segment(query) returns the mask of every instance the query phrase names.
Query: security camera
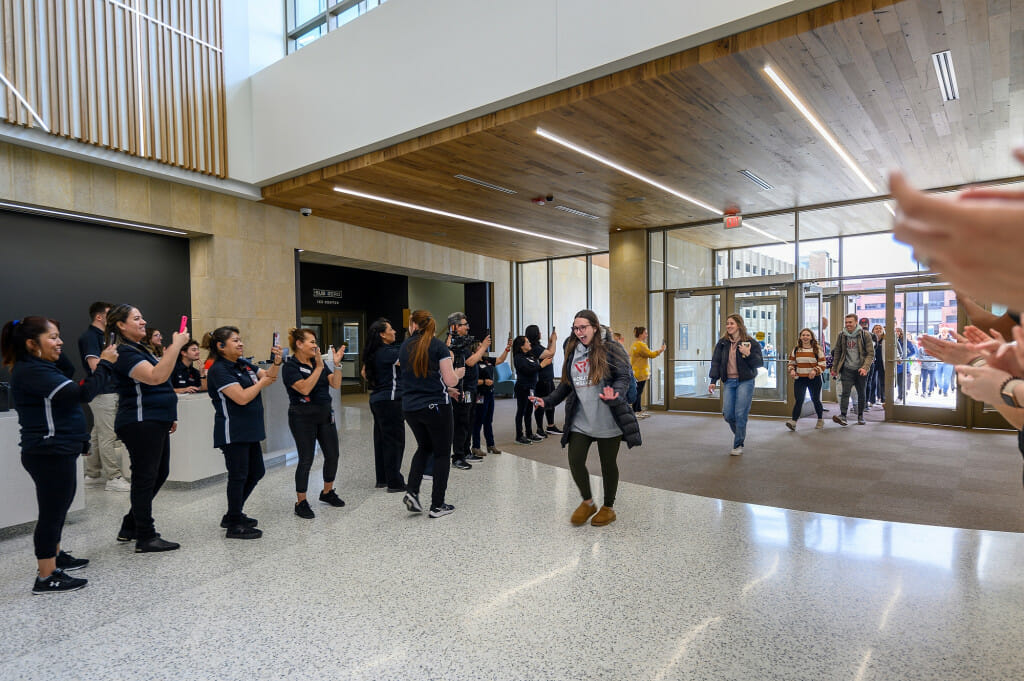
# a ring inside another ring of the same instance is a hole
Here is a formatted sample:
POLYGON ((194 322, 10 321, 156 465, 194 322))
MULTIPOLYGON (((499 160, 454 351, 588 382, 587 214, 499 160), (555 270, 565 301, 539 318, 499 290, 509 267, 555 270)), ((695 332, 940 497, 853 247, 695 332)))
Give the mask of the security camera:
POLYGON ((308 207, 304 207, 299 209, 300 214, 305 217, 312 215, 312 209, 308 207))

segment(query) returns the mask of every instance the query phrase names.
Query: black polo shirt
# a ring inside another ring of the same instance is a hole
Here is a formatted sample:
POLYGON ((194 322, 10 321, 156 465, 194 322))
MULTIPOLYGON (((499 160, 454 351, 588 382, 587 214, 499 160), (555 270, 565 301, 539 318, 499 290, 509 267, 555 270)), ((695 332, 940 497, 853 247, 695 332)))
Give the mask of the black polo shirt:
POLYGON ((223 358, 217 358, 209 369, 207 375, 207 389, 215 410, 214 437, 214 447, 220 447, 234 443, 263 441, 266 437, 261 393, 246 405, 239 405, 223 394, 223 390, 232 385, 237 384, 244 390, 258 382, 258 373, 259 369, 245 359, 241 359, 233 363, 223 358))
POLYGON ((130 377, 131 371, 138 365, 145 362, 155 366, 159 361, 147 348, 138 343, 127 342, 118 346, 118 357, 113 367, 117 383, 118 407, 115 419, 115 430, 127 424, 148 421, 175 422, 177 418, 177 395, 172 388, 170 380, 157 385, 151 385, 139 382, 130 377))
MULTIPOLYGON (((538 381, 554 381, 554 367, 552 362, 546 366, 542 366, 537 376, 538 381)), ((531 349, 529 353, 539 364, 541 355, 547 350, 539 341, 535 344, 531 342, 531 349)))
POLYGON ((111 365, 104 361, 98 365, 95 380, 88 380, 80 387, 55 363, 27 355, 16 362, 11 373, 10 390, 19 419, 21 434, 20 446, 23 450, 38 452, 42 450, 59 454, 76 454, 82 452, 84 443, 89 441, 90 436, 80 402, 87 401, 96 394, 99 388, 108 382, 111 365))
POLYGON ((479 383, 480 380, 494 380, 495 371, 494 366, 487 362, 488 361, 483 359, 478 364, 478 381, 477 390, 482 395, 493 393, 493 385, 487 385, 483 383, 479 383))
POLYGON ((369 398, 370 403, 385 401, 402 400, 401 370, 398 364, 399 359, 400 347, 396 342, 380 347, 375 353, 372 359, 373 365, 374 385, 370 386, 371 394, 369 398))
POLYGON ((452 362, 451 352, 446 344, 436 338, 431 339, 428 351, 428 370, 425 377, 416 377, 412 368, 411 351, 414 343, 419 342, 422 332, 418 331, 404 341, 399 352, 399 361, 401 369, 402 401, 402 409, 407 412, 418 411, 439 404, 451 404, 445 385, 441 377, 439 368, 442 361, 452 362))
MULTIPOLYGON (((81 335, 78 340, 78 347, 82 365, 88 376, 93 372, 89 369, 88 357, 93 357, 98 360, 105 345, 105 339, 104 334, 101 330, 90 324, 90 325, 81 335)), ((117 382, 115 377, 111 374, 111 378, 101 390, 100 394, 114 393, 117 389, 117 382)))
POLYGON ((176 364, 171 376, 171 384, 174 389, 178 389, 190 387, 201 387, 201 376, 198 370, 194 366, 187 366, 179 360, 176 364))
MULTIPOLYGON (((308 395, 303 395, 292 387, 295 382, 308 379, 315 369, 315 365, 305 364, 301 362, 293 355, 286 360, 281 368, 281 378, 285 385, 289 399, 290 405, 309 404, 332 404, 332 399, 330 393, 329 378, 332 372, 329 366, 325 363, 316 383, 308 395)), ((322 362, 322 358, 314 357, 312 362, 322 362)))

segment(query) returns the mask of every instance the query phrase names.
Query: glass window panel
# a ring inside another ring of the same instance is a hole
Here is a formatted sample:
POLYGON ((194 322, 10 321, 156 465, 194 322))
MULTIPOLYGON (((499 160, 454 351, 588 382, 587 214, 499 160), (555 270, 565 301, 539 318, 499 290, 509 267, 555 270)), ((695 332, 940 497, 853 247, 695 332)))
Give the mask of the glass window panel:
MULTIPOLYGON (((657 343, 659 345, 666 336, 664 326, 664 304, 665 296, 663 292, 650 294, 649 305, 650 315, 648 344, 652 346, 657 343)), ((657 358, 650 360, 651 376, 647 390, 647 397, 650 404, 664 405, 664 391, 666 363, 666 357, 664 353, 657 358)), ((630 334, 626 334, 627 344, 631 344, 630 334)))
POLYGON ((849 237, 843 238, 843 253, 842 272, 843 276, 880 275, 917 271, 919 267, 913 256, 913 252, 910 247, 895 240, 890 232, 849 237))
MULTIPOLYGON (((721 300, 719 295, 698 295, 688 298, 677 298, 673 301, 674 327, 674 345, 671 349, 672 355, 672 387, 674 398, 685 397, 718 399, 718 394, 709 392, 709 363, 720 334, 719 321, 721 300)), ((652 333, 649 340, 649 346, 662 341, 652 333)))
POLYGON ((654 232, 649 235, 649 242, 650 260, 648 264, 649 278, 649 288, 652 290, 659 290, 665 288, 664 283, 664 248, 665 232, 654 232))
MULTIPOLYGON (((548 337, 545 329, 550 330, 550 323, 548 317, 547 261, 522 263, 520 270, 522 313, 520 334, 527 325, 536 324, 542 331, 542 337, 548 337)), ((495 343, 495 347, 500 353, 500 350, 495 343)))
POLYGON ((321 37, 325 31, 325 25, 321 24, 301 35, 295 39, 295 49, 297 50, 302 48, 321 37))
POLYGON ((713 249, 687 239, 688 229, 666 231, 666 249, 667 289, 692 288, 713 285, 713 249))
POLYGON ((292 28, 298 27, 313 18, 326 9, 326 0, 294 0, 293 5, 293 17, 294 21, 292 28))
POLYGON ((744 318, 747 332, 761 344, 764 366, 759 369, 755 382, 754 399, 785 401, 788 397, 788 384, 785 373, 785 362, 780 351, 780 346, 785 347, 787 340, 785 327, 787 296, 785 290, 748 293, 736 293, 736 312, 744 318))
POLYGON ((600 320, 610 320, 609 259, 609 255, 606 253, 591 256, 592 308, 600 320))
POLYGON ((839 239, 819 239, 815 240, 801 240, 799 244, 799 260, 800 264, 799 279, 821 279, 839 276, 839 239))
MULTIPOLYGON (((552 260, 553 290, 558 293, 552 298, 554 315, 552 323, 558 334, 556 353, 553 359, 553 365, 556 375, 560 374, 563 360, 562 343, 572 333, 571 328, 575 313, 580 310, 586 308, 587 298, 586 282, 587 276, 585 259, 572 257, 552 260)), ((599 322, 607 325, 608 319, 599 316, 599 322)))

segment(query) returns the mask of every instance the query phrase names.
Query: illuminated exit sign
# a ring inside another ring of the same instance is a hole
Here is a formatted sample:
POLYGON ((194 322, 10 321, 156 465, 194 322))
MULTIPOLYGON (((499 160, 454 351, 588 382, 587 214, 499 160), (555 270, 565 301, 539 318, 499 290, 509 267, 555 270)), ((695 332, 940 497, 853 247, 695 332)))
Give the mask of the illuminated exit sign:
POLYGON ((740 227, 742 224, 742 215, 725 215, 724 218, 724 225, 725 229, 731 229, 740 227))

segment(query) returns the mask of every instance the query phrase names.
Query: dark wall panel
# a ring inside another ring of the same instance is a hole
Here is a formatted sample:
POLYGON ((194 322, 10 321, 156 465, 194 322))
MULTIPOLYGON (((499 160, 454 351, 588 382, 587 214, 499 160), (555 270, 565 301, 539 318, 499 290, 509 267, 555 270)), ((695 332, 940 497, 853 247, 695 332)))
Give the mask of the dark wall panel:
POLYGON ((168 343, 170 334, 177 330, 182 313, 191 316, 190 301, 189 242, 185 239, 23 214, 0 211, 0 240, 4 260, 0 269, 0 323, 36 313, 61 321, 65 354, 80 368, 76 339, 89 325, 88 306, 97 299, 113 303, 127 302, 139 307, 150 326, 160 329, 168 343))
POLYGON ((361 269, 301 262, 300 270, 301 308, 305 310, 336 311, 363 311, 368 325, 381 316, 388 318, 397 330, 402 326, 402 311, 408 307, 408 280, 406 276, 361 269), (315 295, 317 289, 341 294, 341 298, 315 295))

